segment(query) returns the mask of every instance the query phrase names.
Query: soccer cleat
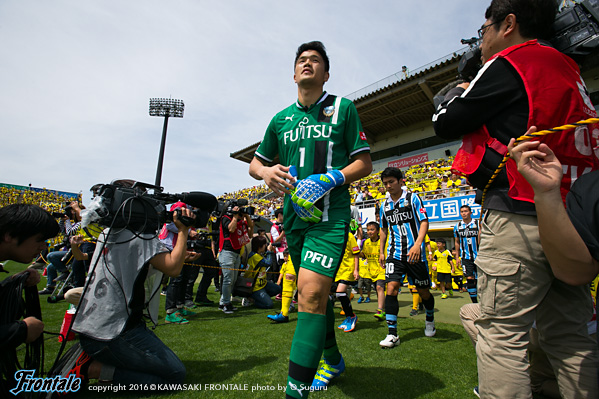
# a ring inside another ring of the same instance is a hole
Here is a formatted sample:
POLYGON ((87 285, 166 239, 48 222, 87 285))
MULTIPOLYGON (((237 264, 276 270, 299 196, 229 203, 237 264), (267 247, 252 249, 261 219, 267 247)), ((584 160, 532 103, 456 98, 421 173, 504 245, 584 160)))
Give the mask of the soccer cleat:
POLYGON ((186 302, 184 306, 185 308, 192 311, 198 309, 198 306, 192 301, 188 301, 190 302, 186 302))
POLYGON ((195 316, 198 313, 185 309, 187 308, 179 308, 176 313, 183 317, 195 316))
POLYGON ((386 313, 381 310, 382 309, 377 309, 377 311, 374 315, 374 317, 378 319, 380 321, 382 321, 386 319, 386 313))
POLYGON ((473 392, 479 399, 480 397, 479 388, 477 385, 475 388, 474 386, 473 392))
POLYGON ((345 313, 343 309, 340 311, 340 315, 343 316, 345 315, 345 313))
POLYGON ((370 297, 367 297, 364 301, 364 303, 370 303, 371 301, 370 297))
POLYGON ((285 323, 289 322, 289 320, 288 316, 285 316, 281 313, 279 313, 275 315, 267 315, 267 318, 272 321, 276 323, 285 323))
POLYGON ((428 322, 430 321, 426 321, 425 324, 425 331, 424 329, 425 336, 429 337, 433 337, 436 333, 436 330, 434 321, 428 322))
POLYGON ((356 326, 357 320, 357 315, 352 316, 354 317, 350 317, 346 318, 345 323, 344 321, 345 327, 344 332, 350 332, 354 331, 356 326))
POLYGON ((326 359, 321 360, 318 371, 317 371, 312 384, 312 388, 315 390, 319 390, 329 385, 330 381, 334 378, 340 375, 345 369, 345 363, 342 355, 340 362, 336 365, 332 365, 328 363, 326 359))
POLYGON ((182 317, 177 313, 179 312, 175 312, 166 315, 165 322, 168 324, 188 324, 189 322, 188 320, 182 317))
POLYGON ((344 330, 348 327, 346 325, 347 317, 337 328, 341 330, 346 331, 344 330))
POLYGON ((394 335, 388 334, 384 340, 380 341, 380 344, 381 348, 392 348, 399 345, 400 341, 399 337, 394 335))
POLYGON ((411 316, 415 316, 419 314, 418 310, 416 309, 411 309, 410 313, 408 314, 411 316))
POLYGON ((448 293, 449 291, 449 296, 452 297, 453 297, 453 290, 449 290, 448 293))
POLYGON ((275 298, 277 300, 282 300, 282 296, 280 293, 276 295, 275 298))
POLYGON ((248 307, 252 305, 251 301, 247 298, 243 298, 241 303, 242 307, 248 307))
POLYGON ((165 289, 161 291, 160 295, 165 296, 167 295, 167 290, 165 289))
POLYGON ((358 304, 362 304, 360 303, 364 302, 364 298, 362 297, 360 297, 357 301, 358 304))
POLYGON ((449 296, 446 294, 442 294, 441 297, 441 299, 445 299, 449 296))

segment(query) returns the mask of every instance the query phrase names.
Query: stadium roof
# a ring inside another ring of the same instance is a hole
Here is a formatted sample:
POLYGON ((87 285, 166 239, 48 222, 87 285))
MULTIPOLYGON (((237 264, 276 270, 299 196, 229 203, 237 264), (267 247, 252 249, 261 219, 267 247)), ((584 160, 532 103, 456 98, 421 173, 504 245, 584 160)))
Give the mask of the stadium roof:
POLYGON ((457 80, 457 69, 459 61, 467 48, 464 48, 447 56, 421 67, 414 71, 409 71, 405 76, 402 71, 347 96, 352 99, 358 111, 366 135, 370 143, 380 140, 382 135, 425 121, 430 121, 434 112, 433 96, 449 83, 457 80))
MULTIPOLYGON (((405 74, 401 71, 346 96, 355 103, 365 132, 370 143, 376 142, 386 133, 424 121, 430 121, 434 111, 433 96, 447 84, 456 80, 458 63, 461 57, 467 49, 466 47, 405 74)), ((260 141, 247 147, 230 154, 232 158, 249 163, 260 143, 260 141)))

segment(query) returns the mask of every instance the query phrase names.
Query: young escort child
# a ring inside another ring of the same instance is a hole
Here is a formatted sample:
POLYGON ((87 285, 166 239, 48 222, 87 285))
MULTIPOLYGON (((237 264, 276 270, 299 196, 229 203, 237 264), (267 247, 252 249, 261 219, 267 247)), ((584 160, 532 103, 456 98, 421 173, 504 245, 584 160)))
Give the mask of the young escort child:
POLYGON ((366 260, 370 272, 371 280, 375 285, 377 295, 378 307, 374 317, 381 321, 385 319, 384 305, 385 303, 385 270, 379 260, 379 253, 380 241, 379 232, 380 228, 378 223, 373 221, 367 224, 367 232, 368 238, 364 243, 360 256, 366 260))
POLYGON ((342 262, 337 272, 335 281, 338 283, 336 291, 336 297, 341 303, 346 318, 343 323, 338 326, 338 329, 348 332, 354 331, 357 321, 357 316, 354 314, 350 299, 347 295, 347 290, 351 283, 356 281, 359 277, 359 264, 358 257, 360 249, 354 236, 352 233, 348 233, 348 239, 343 257, 342 262))
POLYGON ((437 277, 442 293, 441 299, 447 299, 446 289, 450 296, 453 296, 452 279, 452 273, 455 273, 455 266, 453 262, 453 257, 449 251, 445 247, 446 243, 442 238, 437 240, 438 249, 433 253, 433 258, 436 262, 437 277))
POLYGON ((298 286, 296 282, 297 278, 296 272, 289 255, 289 252, 286 248, 283 252, 284 262, 281 267, 279 278, 276 285, 282 285, 282 304, 280 313, 273 315, 267 315, 268 319, 276 323, 284 323, 289 322, 289 312, 291 308, 293 295, 298 286))

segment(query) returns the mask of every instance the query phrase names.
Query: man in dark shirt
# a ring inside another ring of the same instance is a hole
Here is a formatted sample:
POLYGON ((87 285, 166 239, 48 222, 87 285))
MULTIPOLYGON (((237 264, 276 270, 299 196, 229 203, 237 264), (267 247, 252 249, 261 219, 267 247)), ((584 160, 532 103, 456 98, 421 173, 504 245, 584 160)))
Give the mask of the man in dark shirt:
MULTIPOLYGON (((597 397, 597 349, 586 331, 586 322, 591 318, 592 303, 585 287, 573 287, 555 279, 541 245, 536 217, 534 192, 524 178, 518 174, 515 162, 511 159, 487 191, 483 208, 484 216, 481 226, 481 244, 477 259, 481 316, 476 322, 479 335, 477 345, 480 397, 531 397, 526 351, 531 325, 536 321, 542 347, 546 350, 556 372, 562 397, 597 397)), ((509 139, 521 136, 532 124, 544 129, 596 116, 576 65, 572 60, 535 39, 549 39, 556 12, 556 2, 552 0, 493 0, 485 15, 486 21, 479 31, 484 66, 472 82, 463 84, 449 92, 433 117, 436 134, 449 140, 467 134, 451 168, 465 175, 474 187, 483 190, 506 152, 509 139)), ((565 132, 544 136, 542 140, 555 149, 567 172, 561 180, 561 193, 564 197, 573 182, 583 173, 597 168, 597 159, 592 150, 594 139, 589 135, 593 128, 582 127, 574 132, 565 132)))
MULTIPOLYGON (((22 263, 29 263, 46 248, 46 240, 58 234, 59 230, 58 224, 50 214, 38 206, 26 204, 15 204, 0 208, 0 261, 13 260, 22 263)), ((43 322, 35 317, 31 316, 21 320, 15 320, 0 325, 0 350, 4 353, 9 350, 13 350, 22 343, 30 343, 34 341, 42 334, 44 326, 43 322)), ((33 269, 29 269, 8 278, 0 283, 0 293, 4 293, 13 278, 23 274, 29 274, 25 286, 36 286, 40 279, 39 273, 33 269)))

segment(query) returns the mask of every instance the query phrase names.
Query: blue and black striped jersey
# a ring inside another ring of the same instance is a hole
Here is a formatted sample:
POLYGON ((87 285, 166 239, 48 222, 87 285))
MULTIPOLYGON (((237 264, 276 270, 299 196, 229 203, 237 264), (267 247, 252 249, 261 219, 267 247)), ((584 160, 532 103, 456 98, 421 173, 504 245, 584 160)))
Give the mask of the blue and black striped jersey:
MULTIPOLYGON (((392 198, 387 198, 380 209, 380 215, 381 227, 388 230, 389 237, 387 250, 388 258, 393 258, 402 261, 408 261, 408 252, 414 245, 420 230, 421 222, 428 219, 424 206, 419 196, 415 193, 404 191, 398 202, 393 202, 392 198)), ((421 249, 421 262, 426 261, 423 241, 421 249)))
POLYGON ((474 261, 477 255, 478 249, 479 224, 479 220, 473 219, 467 224, 461 221, 454 226, 454 237, 459 238, 460 252, 460 258, 474 261))

